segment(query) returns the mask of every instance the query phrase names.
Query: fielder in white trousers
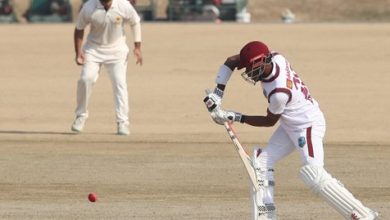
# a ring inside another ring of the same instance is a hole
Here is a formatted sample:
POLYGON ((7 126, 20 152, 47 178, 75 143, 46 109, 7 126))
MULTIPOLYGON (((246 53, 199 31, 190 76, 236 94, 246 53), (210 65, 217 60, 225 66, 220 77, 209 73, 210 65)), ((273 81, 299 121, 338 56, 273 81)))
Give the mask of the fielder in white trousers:
POLYGON ((134 46, 133 53, 137 59, 136 64, 142 64, 140 18, 134 8, 128 0, 89 0, 83 5, 76 22, 76 26, 74 34, 74 41, 76 56, 76 63, 83 66, 77 89, 77 97, 76 118, 73 123, 71 129, 76 132, 81 132, 88 117, 88 105, 93 86, 96 82, 99 76, 102 65, 106 68, 112 83, 116 115, 117 129, 117 134, 122 135, 129 135, 129 120, 128 116, 129 112, 128 103, 127 80, 126 76, 127 72, 127 64, 129 49, 126 43, 126 35, 124 31, 124 24, 129 23, 132 31, 134 42, 134 46), (85 44, 82 49, 84 34, 84 29, 90 25, 90 30, 85 44))
POLYGON ((92 89, 98 78, 100 73, 101 67, 104 66, 108 72, 112 85, 114 100, 116 116, 116 120, 118 124, 123 123, 127 125, 129 124, 128 114, 129 114, 128 100, 127 77, 127 58, 128 50, 126 51, 122 51, 123 55, 119 59, 115 60, 111 60, 107 62, 101 61, 100 62, 92 55, 86 52, 85 62, 83 66, 80 78, 77 85, 77 106, 75 111, 77 116, 88 117, 88 107, 89 99, 92 93, 92 89))

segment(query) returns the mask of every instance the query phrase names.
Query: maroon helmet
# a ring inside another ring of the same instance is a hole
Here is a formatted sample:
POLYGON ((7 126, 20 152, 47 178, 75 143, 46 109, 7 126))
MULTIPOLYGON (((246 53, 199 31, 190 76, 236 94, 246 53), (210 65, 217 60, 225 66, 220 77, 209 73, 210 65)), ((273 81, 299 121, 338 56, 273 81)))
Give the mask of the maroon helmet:
POLYGON ((248 43, 241 49, 240 54, 240 61, 237 69, 241 69, 245 67, 246 69, 244 73, 242 73, 243 78, 250 83, 255 84, 261 79, 264 72, 264 65, 269 64, 272 60, 272 55, 267 45, 261 42, 257 41, 253 41, 248 43))

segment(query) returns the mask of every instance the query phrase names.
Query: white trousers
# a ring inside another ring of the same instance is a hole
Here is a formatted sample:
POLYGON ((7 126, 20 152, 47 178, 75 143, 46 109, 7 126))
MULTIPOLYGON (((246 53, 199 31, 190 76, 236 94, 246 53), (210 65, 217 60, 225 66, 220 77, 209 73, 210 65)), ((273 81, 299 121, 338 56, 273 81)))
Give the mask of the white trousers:
POLYGON ((122 123, 129 124, 128 114, 129 114, 128 98, 127 81, 127 54, 120 59, 114 61, 108 62, 97 62, 87 54, 86 55, 85 60, 77 87, 77 106, 75 112, 77 116, 88 117, 88 107, 89 99, 91 95, 93 87, 97 80, 99 76, 102 65, 104 65, 108 72, 112 85, 115 107, 116 115, 116 119, 117 123, 122 123))
POLYGON ((326 126, 324 118, 321 118, 310 127, 303 129, 298 129, 294 131, 285 130, 282 126, 278 127, 271 137, 267 146, 267 147, 262 150, 262 154, 265 154, 267 159, 266 164, 267 167, 273 167, 275 163, 282 159, 291 153, 295 150, 299 152, 301 159, 303 165, 313 165, 323 167, 324 165, 324 157, 323 140, 326 130, 326 126))
POLYGON ((296 150, 299 152, 303 165, 313 165, 323 167, 324 161, 323 139, 325 134, 326 128, 324 117, 322 117, 310 127, 303 129, 298 129, 293 131, 287 130, 280 125, 276 130, 271 137, 267 146, 263 149, 255 149, 253 157, 254 164, 258 181, 262 184, 260 192, 256 192, 252 186, 250 188, 252 208, 252 219, 257 220, 276 220, 276 211, 274 203, 274 185, 275 183, 273 171, 274 164, 296 150))

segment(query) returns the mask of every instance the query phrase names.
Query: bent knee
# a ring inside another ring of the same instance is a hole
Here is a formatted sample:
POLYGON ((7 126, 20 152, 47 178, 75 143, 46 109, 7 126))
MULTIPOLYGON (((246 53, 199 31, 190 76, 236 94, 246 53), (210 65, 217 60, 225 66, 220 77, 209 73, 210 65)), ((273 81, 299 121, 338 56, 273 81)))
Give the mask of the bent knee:
POLYGON ((331 175, 321 166, 309 165, 305 165, 300 169, 299 173, 300 177, 303 181, 314 193, 318 194, 327 184, 327 182, 332 180, 333 179, 331 175))

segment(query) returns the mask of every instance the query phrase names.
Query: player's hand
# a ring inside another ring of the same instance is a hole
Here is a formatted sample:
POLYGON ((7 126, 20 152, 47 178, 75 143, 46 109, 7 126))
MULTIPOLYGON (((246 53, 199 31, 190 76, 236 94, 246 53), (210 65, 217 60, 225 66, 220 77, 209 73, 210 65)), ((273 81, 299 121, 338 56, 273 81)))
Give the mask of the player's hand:
POLYGON ((225 122, 229 120, 225 117, 225 111, 219 107, 215 107, 217 108, 214 108, 212 112, 210 113, 211 117, 215 123, 220 124, 218 125, 223 125, 224 123, 225 122))
POLYGON ((237 112, 232 111, 228 111, 221 109, 223 108, 218 107, 211 112, 211 116, 214 122, 218 124, 222 125, 226 122, 232 122, 236 121, 241 122, 242 116, 242 114, 237 112))
POLYGON ((220 107, 221 103, 221 98, 217 95, 213 93, 211 93, 207 95, 203 100, 209 112, 211 112, 215 109, 220 107))
POLYGON ((222 102, 223 91, 221 90, 220 89, 218 94, 215 89, 213 94, 208 88, 206 91, 206 96, 203 100, 209 112, 211 112, 216 108, 220 106, 222 102))
POLYGON ((136 59, 136 64, 138 64, 142 66, 143 62, 142 53, 140 48, 137 47, 133 49, 133 54, 135 55, 136 59))
POLYGON ((84 55, 84 53, 80 52, 82 53, 77 54, 75 60, 77 65, 83 65, 85 60, 84 55))

